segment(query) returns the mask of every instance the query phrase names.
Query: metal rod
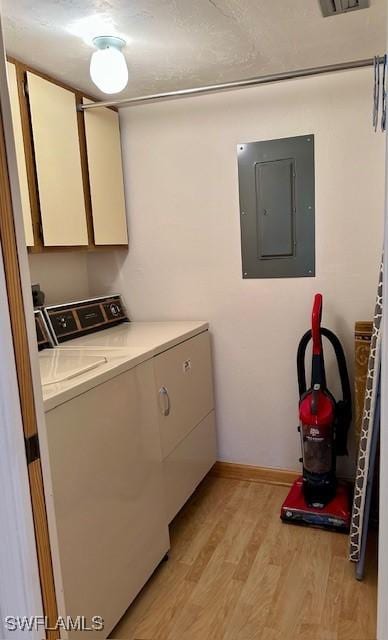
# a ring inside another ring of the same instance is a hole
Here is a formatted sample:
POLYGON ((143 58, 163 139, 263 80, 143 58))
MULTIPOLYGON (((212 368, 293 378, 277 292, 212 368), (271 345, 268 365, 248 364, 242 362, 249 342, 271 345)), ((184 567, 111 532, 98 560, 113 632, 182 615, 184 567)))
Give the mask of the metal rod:
POLYGON ((118 100, 105 101, 85 104, 80 104, 78 108, 82 111, 103 107, 124 107, 155 102, 160 101, 208 94, 267 84, 282 81, 353 69, 361 68, 373 65, 373 58, 365 59, 317 67, 261 76, 235 81, 207 86, 148 95, 118 100))

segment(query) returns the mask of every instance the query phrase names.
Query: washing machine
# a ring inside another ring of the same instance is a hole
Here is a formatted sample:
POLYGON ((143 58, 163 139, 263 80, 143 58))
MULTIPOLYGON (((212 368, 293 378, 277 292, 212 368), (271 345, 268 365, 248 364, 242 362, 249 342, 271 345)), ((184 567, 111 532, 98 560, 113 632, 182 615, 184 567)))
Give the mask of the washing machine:
MULTIPOLYGON (((59 615, 72 620, 83 619, 87 628, 93 628, 95 617, 103 620, 103 629, 89 632, 89 637, 107 637, 165 555, 169 548, 169 535, 163 500, 162 465, 152 363, 144 348, 83 348, 81 344, 74 348, 48 347, 50 340, 57 341, 55 331, 74 335, 91 334, 90 311, 85 309, 82 322, 75 314, 51 314, 51 324, 45 323, 38 336, 40 368, 45 415, 48 461, 43 467, 45 485, 50 497, 47 506, 59 615)), ((119 318, 110 318, 107 312, 103 317, 105 326, 112 327, 126 321, 123 311, 119 318)), ((70 638, 83 637, 86 633, 77 628, 61 635, 70 638)), ((39 315, 39 323, 50 317, 46 312, 39 315)))

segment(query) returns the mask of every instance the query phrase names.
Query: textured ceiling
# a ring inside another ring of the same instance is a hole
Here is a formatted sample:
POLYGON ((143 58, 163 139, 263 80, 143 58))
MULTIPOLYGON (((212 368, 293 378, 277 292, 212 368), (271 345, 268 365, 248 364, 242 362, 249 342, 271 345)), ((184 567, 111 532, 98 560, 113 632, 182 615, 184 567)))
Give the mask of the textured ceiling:
POLYGON ((2 15, 8 53, 95 96, 101 95, 90 81, 88 67, 92 51, 91 40, 93 36, 116 34, 124 38, 128 44, 124 51, 128 62, 130 80, 127 88, 118 98, 238 79, 246 77, 369 57, 385 51, 386 0, 371 0, 371 8, 323 19, 317 0, 2 0, 2 15))

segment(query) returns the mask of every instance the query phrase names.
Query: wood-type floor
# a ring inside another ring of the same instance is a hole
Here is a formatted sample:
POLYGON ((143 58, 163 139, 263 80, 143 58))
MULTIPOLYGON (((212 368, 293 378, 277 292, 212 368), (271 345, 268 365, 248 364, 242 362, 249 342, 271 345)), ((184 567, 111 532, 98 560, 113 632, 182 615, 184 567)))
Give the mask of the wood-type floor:
POLYGON ((366 579, 358 583, 354 577, 354 565, 347 560, 348 537, 342 534, 283 524, 279 518, 280 506, 287 493, 287 488, 251 482, 211 477, 207 477, 171 525, 171 548, 169 560, 161 564, 113 632, 111 638, 122 640, 376 640, 376 543, 370 544, 366 579))

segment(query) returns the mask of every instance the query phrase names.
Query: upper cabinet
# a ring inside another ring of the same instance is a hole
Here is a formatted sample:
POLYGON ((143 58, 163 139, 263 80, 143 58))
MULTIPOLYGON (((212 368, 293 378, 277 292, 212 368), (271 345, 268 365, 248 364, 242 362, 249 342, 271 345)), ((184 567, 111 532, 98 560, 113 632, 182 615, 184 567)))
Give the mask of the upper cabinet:
POLYGON ((28 181, 27 175, 26 158, 24 147, 21 112, 20 108, 17 72, 15 64, 7 62, 7 71, 9 91, 16 155, 21 197, 21 202, 26 243, 28 247, 34 246, 34 238, 30 199, 28 181))
POLYGON ((27 72, 27 81, 33 139, 44 245, 49 246, 71 246, 88 245, 88 236, 77 117, 75 94, 32 73, 27 72))
POLYGON ((87 156, 90 186, 94 239, 96 245, 127 245, 128 241, 123 176, 119 122, 119 117, 116 111, 106 108, 98 108, 84 111, 87 156))
POLYGON ((27 244, 33 252, 73 247, 78 249, 97 250, 99 246, 104 247, 128 246, 127 221, 126 216, 118 112, 112 109, 100 108, 84 112, 78 108, 83 98, 81 93, 41 75, 22 63, 11 61, 8 65, 9 88, 26 239, 27 244))

